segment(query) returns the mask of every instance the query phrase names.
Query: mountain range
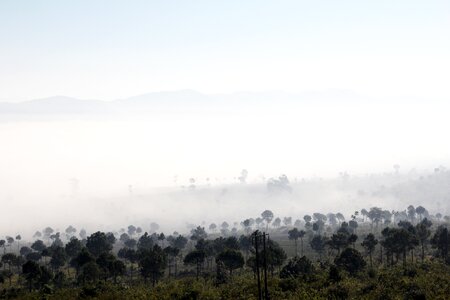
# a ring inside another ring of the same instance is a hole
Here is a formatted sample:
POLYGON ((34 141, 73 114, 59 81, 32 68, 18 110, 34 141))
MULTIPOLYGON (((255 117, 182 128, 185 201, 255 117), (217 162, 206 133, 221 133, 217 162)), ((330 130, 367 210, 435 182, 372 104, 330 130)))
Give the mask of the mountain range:
POLYGON ((55 96, 16 103, 8 102, 0 102, 0 115, 53 115, 106 114, 141 113, 165 111, 220 110, 246 108, 252 108, 262 106, 274 106, 294 104, 321 104, 341 102, 365 102, 368 98, 360 96, 352 92, 340 90, 330 90, 323 92, 306 92, 298 94, 293 94, 282 92, 244 92, 229 94, 215 94, 209 95, 190 90, 150 93, 112 101, 86 100, 63 96, 55 96))

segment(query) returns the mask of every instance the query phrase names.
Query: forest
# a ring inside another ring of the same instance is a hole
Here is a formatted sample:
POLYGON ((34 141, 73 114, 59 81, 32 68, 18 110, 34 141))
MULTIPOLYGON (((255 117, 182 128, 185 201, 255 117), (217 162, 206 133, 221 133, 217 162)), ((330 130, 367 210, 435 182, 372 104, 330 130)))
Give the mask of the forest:
POLYGON ((347 218, 341 213, 314 213, 295 219, 289 216, 276 216, 271 210, 265 210, 259 215, 236 222, 223 222, 197 225, 184 234, 161 232, 159 224, 152 222, 147 228, 131 225, 113 232, 88 232, 70 225, 60 232, 49 226, 35 232, 32 240, 23 240, 21 235, 7 236, 0 241, 1 252, 0 298, 7 299, 269 299, 447 299, 450 294, 449 216, 430 212, 424 207, 411 205, 400 212, 377 207, 359 209, 347 218))

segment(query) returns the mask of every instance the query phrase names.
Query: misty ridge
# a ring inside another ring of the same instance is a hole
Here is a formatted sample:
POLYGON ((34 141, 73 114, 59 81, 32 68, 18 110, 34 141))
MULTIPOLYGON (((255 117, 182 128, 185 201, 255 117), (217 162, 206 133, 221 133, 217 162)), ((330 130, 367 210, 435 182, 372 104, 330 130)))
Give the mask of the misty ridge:
POLYGON ((47 117, 54 115, 78 115, 82 114, 91 115, 110 115, 142 114, 154 112, 163 113, 214 111, 219 112, 224 112, 246 108, 257 110, 262 106, 274 106, 274 101, 279 106, 292 105, 297 103, 322 105, 340 101, 344 101, 348 103, 368 102, 371 98, 358 95, 350 91, 340 90, 314 91, 294 94, 279 91, 267 92, 244 92, 229 94, 205 94, 192 90, 173 91, 149 93, 122 99, 103 101, 92 99, 87 100, 64 96, 56 96, 25 101, 17 103, 5 102, 0 102, 0 110, 1 120, 7 116, 14 116, 18 118, 22 115, 29 117, 33 115, 43 115, 47 117))

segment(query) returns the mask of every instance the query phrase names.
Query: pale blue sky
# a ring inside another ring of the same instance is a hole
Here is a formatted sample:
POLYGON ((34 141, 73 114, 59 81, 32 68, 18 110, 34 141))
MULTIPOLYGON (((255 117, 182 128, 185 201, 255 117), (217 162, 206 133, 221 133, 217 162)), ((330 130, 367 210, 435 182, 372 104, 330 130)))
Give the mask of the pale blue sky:
POLYGON ((206 93, 277 90, 295 92, 333 88, 345 89, 376 97, 388 97, 392 96, 449 98, 450 66, 450 1, 397 1, 393 0, 379 1, 177 1, 38 1, 0 0, 0 101, 14 101, 54 95, 65 95, 84 98, 113 99, 160 90, 194 89, 206 93))

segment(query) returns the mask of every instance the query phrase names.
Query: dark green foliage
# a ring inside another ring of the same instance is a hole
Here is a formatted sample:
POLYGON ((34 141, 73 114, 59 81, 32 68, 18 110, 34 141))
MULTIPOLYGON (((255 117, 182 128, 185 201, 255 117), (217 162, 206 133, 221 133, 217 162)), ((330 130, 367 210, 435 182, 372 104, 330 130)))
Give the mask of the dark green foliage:
POLYGON ((173 241, 172 246, 177 248, 181 250, 184 249, 188 241, 189 240, 181 235, 178 235, 173 241))
POLYGON ((42 240, 37 240, 31 245, 31 249, 35 250, 35 251, 39 252, 43 251, 46 247, 42 240))
POLYGON ((207 238, 207 234, 204 227, 197 226, 199 227, 196 228, 191 230, 191 240, 197 241, 201 239, 205 239, 207 238))
POLYGON ((52 248, 50 264, 51 265, 53 269, 58 269, 63 266, 64 266, 68 258, 64 248, 59 246, 52 248))
POLYGON ((321 258, 323 254, 324 253, 327 242, 327 239, 324 237, 320 235, 315 235, 310 242, 310 245, 312 249, 318 253, 321 258))
POLYGON ((349 245, 351 241, 350 238, 350 234, 345 229, 344 231, 340 231, 335 234, 332 235, 330 240, 328 240, 328 245, 333 249, 337 250, 339 255, 341 249, 345 248, 349 245))
POLYGON ((329 271, 328 276, 328 280, 331 282, 338 282, 342 280, 342 277, 340 273, 339 268, 335 265, 331 265, 329 271))
POLYGON ((137 244, 137 241, 134 239, 129 239, 125 241, 124 244, 126 246, 129 248, 135 248, 137 244))
POLYGON ((346 248, 337 258, 336 256, 335 263, 336 265, 342 268, 351 274, 354 275, 358 272, 363 270, 366 264, 366 263, 361 254, 356 250, 351 248, 346 248))
POLYGON ((133 263, 137 261, 138 259, 137 251, 133 249, 127 248, 121 248, 118 252, 118 257, 124 259, 125 259, 133 263))
POLYGON ((119 276, 123 276, 125 273, 125 269, 126 271, 125 265, 122 261, 118 260, 117 260, 115 256, 109 253, 103 253, 97 258, 96 262, 99 267, 101 271, 101 276, 105 279, 109 278, 113 278, 115 283, 117 281, 117 277, 119 276))
MULTIPOLYGON (((238 229, 233 230, 237 234, 217 237, 207 239, 200 226, 193 230, 194 242, 189 243, 190 254, 184 249, 189 241, 175 232, 167 237, 162 233, 143 234, 138 243, 127 234, 121 236, 122 249, 112 249, 116 239, 112 233, 96 232, 86 240, 80 241, 69 234, 60 237, 58 232, 44 235, 49 247, 39 240, 33 243, 33 248, 20 247, 19 238, 4 240, 3 249, 0 298, 39 299, 76 299, 89 295, 105 299, 256 299, 256 279, 249 269, 255 271, 255 249, 251 237, 243 234, 238 238, 238 229), (70 267, 64 268, 70 258, 70 266, 77 268, 76 275, 70 267), (145 287, 149 279, 156 288, 145 287), (198 281, 193 278, 194 267, 197 275, 198 281), (243 254, 248 258, 245 269, 243 254), (183 260, 186 266, 176 264, 183 260), (159 245, 170 245, 162 249, 159 245), (65 245, 61 244, 72 237, 65 245)), ((262 239, 258 242, 260 272, 266 257, 268 269, 268 287, 272 299, 445 299, 450 292, 449 269, 444 262, 449 260, 448 251, 449 244, 448 219, 431 216, 435 226, 430 221, 428 212, 417 207, 413 210, 394 212, 372 208, 373 226, 358 217, 357 211, 347 224, 341 215, 331 213, 326 216, 319 213, 314 214, 316 233, 301 222, 296 222, 298 229, 289 226, 269 231, 270 236, 263 245, 262 239), (297 254, 297 241, 304 238, 309 242, 304 249, 306 255, 300 258, 292 255, 297 254), (372 258, 375 254, 381 263, 372 264, 372 258), (357 244, 356 227, 363 242, 357 244), (358 251, 364 248, 366 257, 362 257, 358 251), (321 256, 321 260, 316 262, 315 251, 321 256), (370 269, 364 266, 370 261, 370 269), (292 257, 287 261, 287 253, 292 257), (422 263, 416 263, 421 257, 422 263)), ((258 227, 278 223, 271 219, 265 222, 257 221, 258 227)), ((370 213, 361 211, 361 216, 366 217, 370 213)), ((227 226, 238 227, 236 222, 227 226)), ((292 224, 288 219, 285 224, 292 224)), ((138 238, 137 231, 133 235, 138 238)))
POLYGON ((414 227, 408 222, 400 222, 399 225, 402 228, 391 228, 387 227, 381 232, 384 238, 381 242, 382 246, 387 250, 387 254, 391 256, 391 265, 393 260, 393 254, 400 255, 403 257, 403 264, 406 268, 406 258, 407 252, 411 249, 413 249, 415 245, 417 245, 418 241, 416 236, 414 227))
POLYGON ((448 258, 449 252, 450 240, 450 236, 449 232, 447 228, 443 226, 439 226, 432 238, 431 241, 432 246, 438 250, 437 252, 439 257, 446 259, 448 258))
POLYGON ((223 284, 229 281, 230 276, 226 269, 226 268, 223 262, 222 261, 218 261, 216 264, 216 284, 223 284))
POLYGON ((431 232, 430 228, 433 224, 426 218, 416 225, 415 231, 416 231, 417 238, 421 246, 421 255, 422 263, 424 262, 425 256, 425 248, 428 242, 429 236, 430 238, 431 232))
POLYGON ((139 250, 150 250, 153 248, 154 242, 153 238, 146 232, 141 236, 138 241, 137 246, 139 250))
POLYGON ((1 261, 3 264, 7 264, 9 268, 9 271, 11 271, 11 266, 14 265, 15 260, 16 262, 17 256, 15 254, 11 253, 7 253, 2 256, 1 261))
POLYGON ((339 285, 334 285, 329 288, 328 291, 327 298, 330 299, 340 299, 344 300, 349 298, 349 291, 348 287, 341 285, 337 284, 339 285))
POLYGON ((78 276, 78 281, 83 283, 83 284, 91 282, 95 282, 100 278, 101 272, 101 271, 99 267, 94 261, 90 261, 85 264, 81 267, 81 271, 78 276))
POLYGON ((278 243, 272 240, 268 240, 267 243, 266 247, 267 255, 267 263, 273 275, 274 269, 279 268, 283 265, 287 258, 286 252, 281 247, 278 243))
POLYGON ((81 250, 83 246, 82 247, 81 241, 79 241, 76 237, 72 237, 69 242, 65 245, 65 250, 67 255, 71 258, 75 257, 81 250))
POLYGON ((201 270, 201 269, 206 257, 206 255, 205 251, 201 250, 195 250, 188 253, 183 260, 184 264, 191 265, 195 265, 196 267, 196 274, 197 280, 200 274, 201 270))
POLYGON ((309 259, 304 256, 300 258, 299 257, 295 257, 288 261, 287 265, 285 265, 282 269, 280 273, 280 277, 282 278, 286 278, 295 277, 293 278, 302 277, 307 277, 313 274, 314 270, 314 267, 309 259))
POLYGON ((112 239, 111 234, 106 234, 102 232, 99 231, 94 233, 87 238, 86 247, 89 251, 92 254, 97 257, 102 253, 111 251, 114 243, 115 239, 116 238, 112 239))
POLYGON ((22 272, 24 275, 27 281, 30 292, 33 288, 40 288, 44 285, 49 283, 52 279, 52 275, 50 271, 46 268, 42 266, 40 266, 35 262, 31 261, 27 261, 22 267, 22 272))
POLYGON ((138 254, 138 261, 141 275, 142 275, 146 281, 150 277, 154 286, 159 279, 163 276, 165 268, 167 264, 167 255, 158 245, 154 245, 151 250, 145 249, 140 250, 138 254))
POLYGON ((94 258, 89 251, 85 248, 83 248, 76 257, 73 258, 70 262, 71 266, 72 266, 77 269, 78 272, 85 264, 95 261, 94 260, 94 258))
POLYGON ((14 274, 11 270, 4 270, 1 272, 2 276, 2 277, 7 278, 9 282, 9 286, 13 285, 12 284, 12 278, 14 274))
POLYGON ((372 258, 372 254, 375 249, 375 248, 378 243, 378 241, 372 233, 371 233, 367 235, 361 244, 365 249, 368 252, 370 260, 370 264, 372 267, 373 263, 372 258))
POLYGON ((26 260, 29 260, 37 262, 38 261, 42 258, 41 254, 38 252, 32 252, 26 255, 26 260))
POLYGON ((298 229, 297 228, 293 228, 293 229, 288 231, 288 236, 290 240, 294 240, 295 246, 295 254, 298 255, 298 251, 297 242, 300 237, 300 233, 298 229))
POLYGON ((230 276, 232 275, 232 271, 239 268, 242 268, 244 264, 244 259, 242 255, 239 251, 228 249, 218 254, 216 258, 216 262, 222 262, 229 271, 230 272, 230 276))
POLYGON ((251 238, 249 236, 241 235, 239 238, 239 249, 243 251, 248 255, 248 254, 252 248, 253 247, 251 238))
POLYGON ((180 253, 180 249, 173 247, 169 246, 165 248, 164 247, 164 252, 170 257, 175 257, 179 255, 180 253))
POLYGON ((65 285, 67 284, 67 279, 65 273, 61 271, 60 271, 56 273, 53 279, 53 283, 54 283, 56 287, 61 288, 65 285))
POLYGON ((28 247, 24 246, 22 248, 21 246, 19 253, 20 251, 20 255, 25 256, 26 256, 33 251, 32 250, 32 249, 28 247))

